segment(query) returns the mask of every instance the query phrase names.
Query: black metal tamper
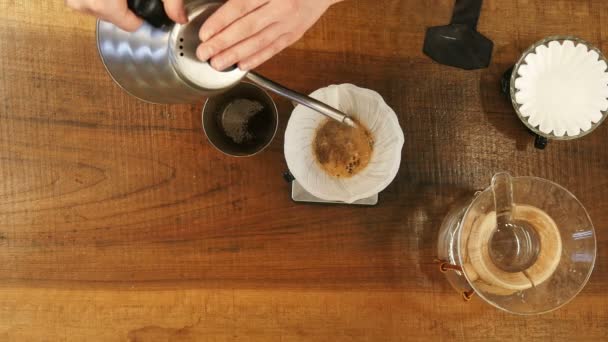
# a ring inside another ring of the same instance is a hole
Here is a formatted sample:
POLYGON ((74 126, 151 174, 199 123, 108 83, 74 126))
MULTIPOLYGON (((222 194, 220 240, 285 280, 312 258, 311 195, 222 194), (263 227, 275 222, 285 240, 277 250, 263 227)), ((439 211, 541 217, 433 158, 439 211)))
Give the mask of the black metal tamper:
POLYGON ((428 28, 426 33, 423 52, 437 62, 443 64, 467 70, 479 69, 488 67, 491 59, 493 47, 493 42, 478 32, 476 29, 482 6, 482 0, 456 0, 455 7, 450 25, 432 27, 428 28))

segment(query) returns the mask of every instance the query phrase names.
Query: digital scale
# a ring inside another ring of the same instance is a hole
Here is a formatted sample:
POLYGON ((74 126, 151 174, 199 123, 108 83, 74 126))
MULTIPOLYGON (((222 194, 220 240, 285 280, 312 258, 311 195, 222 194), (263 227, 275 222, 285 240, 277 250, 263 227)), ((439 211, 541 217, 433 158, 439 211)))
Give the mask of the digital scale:
POLYGON ((306 191, 294 178, 290 179, 291 185, 291 197, 293 201, 298 202, 310 203, 333 204, 360 205, 367 206, 375 206, 378 202, 378 194, 365 198, 359 200, 352 203, 347 203, 339 201, 330 201, 318 198, 306 191))

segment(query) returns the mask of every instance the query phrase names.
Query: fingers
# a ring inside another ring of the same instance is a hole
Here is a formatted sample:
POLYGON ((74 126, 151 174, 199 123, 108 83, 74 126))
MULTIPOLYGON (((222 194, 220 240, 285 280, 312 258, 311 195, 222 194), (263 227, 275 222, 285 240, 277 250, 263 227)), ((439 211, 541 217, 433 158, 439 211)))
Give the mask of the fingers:
POLYGON ((163 0, 165 11, 170 18, 177 23, 184 24, 188 22, 188 19, 185 10, 183 0, 163 0))
POLYGON ((223 5, 212 15, 204 23, 199 32, 199 38, 204 42, 206 41, 235 21, 268 2, 270 0, 230 0, 223 5))
POLYGON ((137 16, 127 8, 125 8, 124 12, 120 13, 113 13, 101 18, 107 21, 111 22, 120 28, 126 31, 131 32, 135 31, 143 24, 143 20, 137 16))
POLYGON ((65 0, 64 2, 66 6, 67 6, 77 11, 82 11, 83 9, 83 3, 79 1, 75 0, 65 0))
POLYGON ((142 19, 138 17, 128 9, 126 1, 112 1, 108 2, 88 0, 65 0, 65 4, 69 7, 84 13, 96 16, 103 20, 110 22, 122 29, 131 32, 136 31, 143 23, 142 19))
POLYGON ((282 32, 279 25, 275 23, 263 29, 262 31, 213 57, 211 60, 211 65, 217 70, 223 70, 230 66, 251 56, 269 46, 275 41, 276 37, 280 36, 282 32))
POLYGON ((250 70, 255 68, 268 60, 280 52, 293 43, 299 39, 291 34, 284 34, 276 40, 269 46, 249 57, 239 63, 239 68, 243 70, 250 70))
MULTIPOLYGON (((277 16, 272 13, 274 9, 268 6, 264 6, 241 18, 207 41, 204 41, 197 50, 197 55, 199 59, 205 61, 219 53, 252 36, 269 26, 277 16)), ((222 68, 215 67, 219 70, 222 68)))

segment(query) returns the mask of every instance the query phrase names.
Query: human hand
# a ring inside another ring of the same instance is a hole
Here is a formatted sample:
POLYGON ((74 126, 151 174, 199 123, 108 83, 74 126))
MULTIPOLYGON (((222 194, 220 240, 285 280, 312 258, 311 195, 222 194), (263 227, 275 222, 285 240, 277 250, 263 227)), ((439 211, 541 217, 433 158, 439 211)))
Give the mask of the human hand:
MULTIPOLYGON (((78 11, 92 15, 106 21, 110 22, 124 30, 132 32, 138 29, 142 25, 143 20, 135 15, 128 7, 127 0, 64 0, 67 6, 78 11)), ((188 20, 184 9, 183 0, 164 0, 164 7, 167 14, 171 19, 178 23, 185 24, 188 20)))
POLYGON ((230 0, 221 7, 204 23, 199 32, 199 36, 202 42, 197 49, 197 55, 200 60, 206 61, 210 59, 211 65, 218 70, 223 70, 237 63, 240 69, 247 70, 255 68, 301 38, 304 33, 310 28, 331 5, 342 0, 230 0))

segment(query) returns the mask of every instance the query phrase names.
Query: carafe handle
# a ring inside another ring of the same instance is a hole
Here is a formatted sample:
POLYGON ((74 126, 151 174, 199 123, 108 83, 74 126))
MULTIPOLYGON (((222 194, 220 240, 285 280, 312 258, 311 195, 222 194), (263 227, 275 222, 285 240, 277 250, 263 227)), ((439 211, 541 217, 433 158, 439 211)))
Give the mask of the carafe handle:
POLYGON ((164 9, 164 6, 162 0, 127 0, 128 8, 132 11, 137 15, 153 26, 157 28, 172 25, 174 22, 169 18, 164 9))
POLYGON ((497 227, 507 226, 512 220, 513 195, 512 178, 510 174, 506 172, 499 172, 493 176, 491 186, 494 199, 495 208, 497 223, 497 227))

